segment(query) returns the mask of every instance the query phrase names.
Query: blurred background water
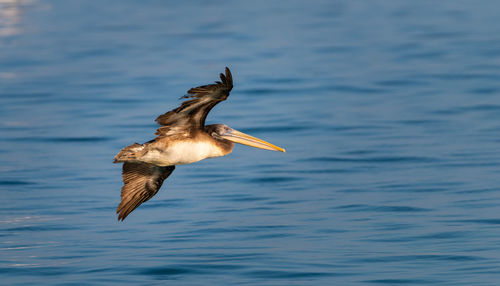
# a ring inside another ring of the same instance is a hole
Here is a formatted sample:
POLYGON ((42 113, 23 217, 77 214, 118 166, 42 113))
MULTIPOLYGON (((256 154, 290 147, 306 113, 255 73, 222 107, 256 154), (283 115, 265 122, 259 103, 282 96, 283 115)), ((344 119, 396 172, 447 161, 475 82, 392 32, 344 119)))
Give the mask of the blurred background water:
POLYGON ((149 1, 78 1, 0 0, 0 262, 1 284, 99 285, 113 284, 182 285, 355 285, 388 284, 498 285, 500 277, 500 155, 497 148, 500 142, 500 5, 498 1, 149 1), (235 84, 231 97, 212 111, 207 122, 225 124, 287 148, 287 154, 237 146, 230 156, 178 167, 155 197, 133 212, 124 223, 116 221, 115 210, 120 198, 121 166, 110 162, 124 145, 151 140, 156 127, 153 118, 179 105, 179 99, 190 87, 215 81, 226 65, 232 68, 235 84))

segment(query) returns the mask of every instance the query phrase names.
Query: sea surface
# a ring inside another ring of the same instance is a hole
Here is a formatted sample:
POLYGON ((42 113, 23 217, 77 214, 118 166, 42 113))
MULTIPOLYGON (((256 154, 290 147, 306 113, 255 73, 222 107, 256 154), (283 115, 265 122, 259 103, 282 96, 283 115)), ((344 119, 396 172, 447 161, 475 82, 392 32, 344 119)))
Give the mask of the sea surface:
POLYGON ((114 1, 0 0, 0 285, 500 285, 500 1, 114 1), (124 222, 117 221, 115 210, 120 200, 121 166, 111 161, 121 147, 154 139, 156 116, 177 107, 188 88, 216 81, 226 65, 233 71, 234 88, 228 100, 218 105, 209 115, 206 123, 222 123, 286 148, 287 153, 273 152, 237 145, 231 155, 177 167, 155 197, 135 210, 124 222))

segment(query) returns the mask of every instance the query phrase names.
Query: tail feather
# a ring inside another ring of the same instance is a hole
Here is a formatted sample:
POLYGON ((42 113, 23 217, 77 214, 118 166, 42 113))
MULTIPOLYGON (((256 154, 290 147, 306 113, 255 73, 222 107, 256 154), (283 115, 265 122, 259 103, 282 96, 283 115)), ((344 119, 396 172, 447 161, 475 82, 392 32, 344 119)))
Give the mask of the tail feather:
POLYGON ((135 143, 122 149, 115 157, 113 163, 117 163, 129 161, 133 160, 137 158, 139 154, 136 154, 139 152, 143 150, 145 146, 137 143, 135 143))

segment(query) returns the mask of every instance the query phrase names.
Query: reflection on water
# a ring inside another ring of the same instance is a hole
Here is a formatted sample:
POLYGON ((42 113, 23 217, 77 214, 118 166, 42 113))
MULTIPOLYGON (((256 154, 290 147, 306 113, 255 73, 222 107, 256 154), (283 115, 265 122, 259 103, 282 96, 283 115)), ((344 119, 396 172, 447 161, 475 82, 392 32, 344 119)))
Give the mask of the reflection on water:
POLYGON ((26 5, 31 5, 36 1, 32 0, 0 0, 0 37, 11 36, 17 34, 21 32, 20 25, 22 15, 22 7, 26 5))
MULTIPOLYGON (((0 0, 0 48, 8 44, 9 37, 14 36, 22 32, 21 26, 22 14, 22 10, 25 6, 34 4, 36 0, 0 0)), ((0 79, 5 79, 7 80, 16 78, 16 73, 6 70, 0 70, 0 79)))
POLYGON ((494 0, 477 3, 394 1, 371 3, 347 1, 231 2, 203 2, 125 1, 107 3, 83 1, 0 1, 0 193, 0 271, 4 284, 28 284, 34 281, 50 284, 164 284, 168 279, 179 285, 261 284, 266 285, 332 285, 400 284, 497 285, 499 278, 499 184, 500 61, 499 6, 494 0), (286 155, 237 146, 231 155, 178 167, 155 197, 133 212, 124 223, 118 223, 114 212, 120 199, 120 167, 111 163, 115 153, 130 142, 150 140, 156 128, 153 118, 181 104, 178 99, 192 86, 213 82, 226 65, 230 67, 236 84, 230 97, 211 112, 206 123, 223 123, 287 148, 286 155))

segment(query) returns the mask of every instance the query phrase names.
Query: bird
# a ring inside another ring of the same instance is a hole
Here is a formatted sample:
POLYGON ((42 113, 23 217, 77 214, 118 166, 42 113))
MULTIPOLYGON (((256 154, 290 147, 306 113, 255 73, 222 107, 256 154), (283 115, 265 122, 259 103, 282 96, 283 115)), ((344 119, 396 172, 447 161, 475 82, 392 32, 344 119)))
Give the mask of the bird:
POLYGON ((231 71, 226 66, 224 74, 220 73, 220 80, 212 84, 204 85, 189 89, 181 99, 186 99, 180 106, 157 117, 155 121, 160 125, 156 132, 157 137, 143 144, 135 143, 124 148, 115 156, 113 163, 123 163, 122 170, 123 186, 121 190, 121 200, 116 211, 119 221, 123 221, 129 214, 143 203, 152 198, 160 189, 164 181, 174 170, 177 165, 190 164, 205 159, 224 156, 231 153, 235 143, 246 145, 267 150, 287 152, 282 148, 260 139, 236 130, 224 124, 215 124, 205 125, 206 116, 214 106, 227 99, 233 87, 233 81, 231 71))

